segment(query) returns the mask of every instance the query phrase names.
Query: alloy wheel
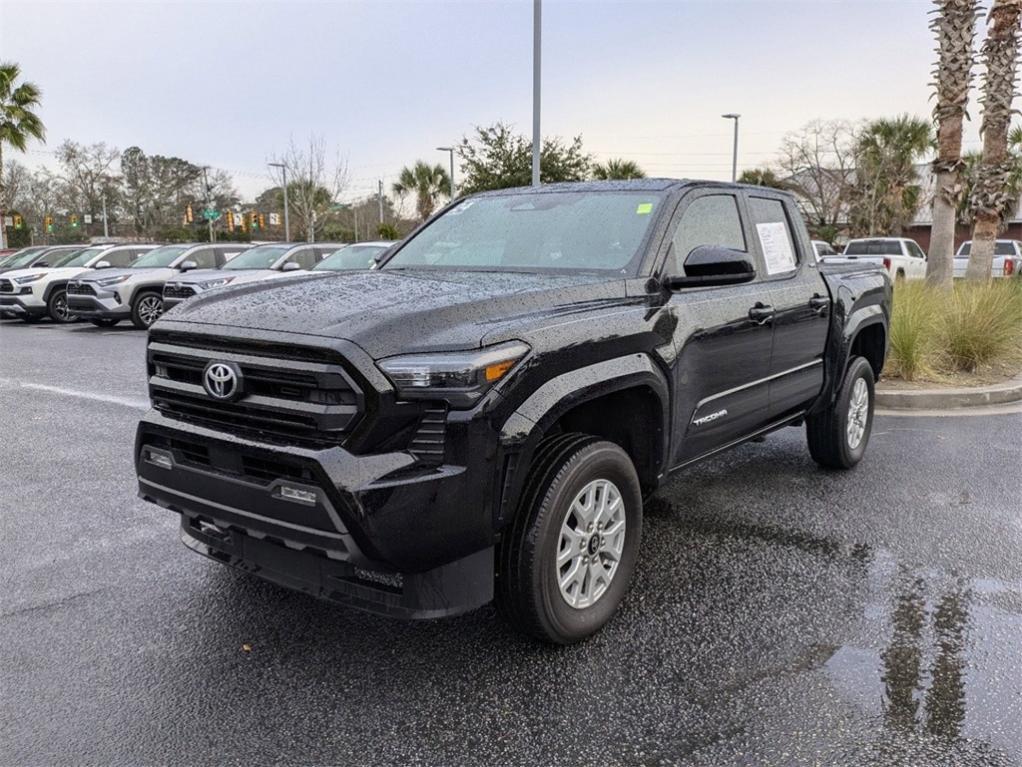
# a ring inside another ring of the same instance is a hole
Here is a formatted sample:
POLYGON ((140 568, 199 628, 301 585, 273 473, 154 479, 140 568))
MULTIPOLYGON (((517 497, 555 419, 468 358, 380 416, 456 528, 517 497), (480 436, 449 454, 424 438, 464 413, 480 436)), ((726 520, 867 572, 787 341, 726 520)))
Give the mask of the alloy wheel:
POLYGON ((593 605, 606 593, 617 571, 624 548, 626 520, 624 501, 618 488, 608 479, 596 479, 585 485, 570 504, 562 522, 559 536, 555 566, 555 572, 561 596, 569 606, 580 610, 593 605))
POLYGON ((139 303, 137 311, 139 317, 147 328, 150 326, 161 316, 163 307, 162 299, 158 297, 150 295, 142 298, 139 303))
POLYGON ((869 412, 869 391, 866 381, 862 378, 858 378, 853 386, 849 405, 847 427, 847 439, 849 448, 855 450, 860 444, 865 433, 869 412))

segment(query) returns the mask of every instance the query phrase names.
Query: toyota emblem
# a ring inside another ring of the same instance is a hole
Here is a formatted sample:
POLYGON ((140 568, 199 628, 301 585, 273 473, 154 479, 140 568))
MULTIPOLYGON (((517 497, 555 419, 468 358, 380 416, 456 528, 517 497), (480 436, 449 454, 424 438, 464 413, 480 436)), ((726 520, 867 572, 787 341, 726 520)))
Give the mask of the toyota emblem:
POLYGON ((241 374, 237 367, 231 363, 217 362, 208 363, 203 375, 203 386, 206 392, 212 397, 219 400, 231 400, 241 393, 241 374))

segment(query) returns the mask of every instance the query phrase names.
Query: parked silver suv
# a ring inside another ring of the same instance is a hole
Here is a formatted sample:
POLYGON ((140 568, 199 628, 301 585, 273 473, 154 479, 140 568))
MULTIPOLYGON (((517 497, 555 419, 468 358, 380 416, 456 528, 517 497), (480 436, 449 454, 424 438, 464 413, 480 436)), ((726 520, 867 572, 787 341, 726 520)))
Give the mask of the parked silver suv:
POLYGON ((248 246, 239 243, 211 244, 206 243, 165 245, 151 251, 125 269, 107 269, 72 280, 67 285, 68 308, 71 312, 101 327, 112 326, 125 319, 130 319, 137 328, 146 329, 163 313, 162 293, 165 282, 185 271, 220 266, 248 246))
POLYGON ((339 243, 272 243, 255 246, 228 262, 219 269, 206 269, 191 271, 167 281, 163 294, 163 306, 165 311, 184 300, 210 289, 284 276, 297 271, 309 270, 326 257, 344 247, 339 243))

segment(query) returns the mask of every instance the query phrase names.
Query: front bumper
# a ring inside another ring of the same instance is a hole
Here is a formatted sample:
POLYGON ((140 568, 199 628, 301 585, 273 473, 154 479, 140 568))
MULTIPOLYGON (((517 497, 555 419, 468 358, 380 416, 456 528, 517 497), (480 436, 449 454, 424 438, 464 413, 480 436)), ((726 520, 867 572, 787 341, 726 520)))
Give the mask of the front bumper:
POLYGON ((46 304, 35 298, 30 294, 15 295, 11 294, 0 294, 0 316, 7 317, 37 317, 44 316, 47 311, 46 304))
POLYGON ((481 496, 488 483, 470 482, 467 467, 446 465, 419 471, 409 452, 358 456, 338 447, 314 449, 268 445, 169 419, 152 410, 139 424, 135 452, 140 497, 182 514, 182 536, 189 548, 214 559, 315 596, 373 612, 405 618, 433 618, 461 613, 484 605, 493 598, 493 537, 487 504, 481 496))
POLYGON ((108 318, 125 319, 130 317, 131 310, 129 305, 121 302, 116 295, 84 295, 67 293, 67 300, 69 311, 82 318, 88 319, 99 318, 108 318))

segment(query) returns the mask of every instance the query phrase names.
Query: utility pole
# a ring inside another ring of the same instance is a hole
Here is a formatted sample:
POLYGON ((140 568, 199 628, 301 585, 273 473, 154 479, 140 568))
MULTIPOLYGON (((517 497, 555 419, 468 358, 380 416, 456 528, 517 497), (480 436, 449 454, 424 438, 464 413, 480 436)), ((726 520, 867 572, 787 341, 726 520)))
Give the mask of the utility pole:
POLYGON ((453 201, 457 196, 455 180, 454 157, 455 147, 451 146, 452 147, 437 147, 436 150, 449 153, 450 169, 450 199, 453 201))
POLYGON ((103 225, 104 237, 105 239, 109 238, 108 222, 107 217, 107 208, 105 188, 102 195, 102 205, 103 225))
POLYGON ((734 113, 728 113, 721 116, 725 119, 732 119, 734 123, 733 152, 732 161, 732 183, 737 182, 737 164, 738 148, 739 122, 740 114, 734 113))
POLYGON ((206 210, 203 212, 207 220, 209 237, 209 243, 215 242, 215 234, 214 232, 213 219, 208 215, 211 210, 210 191, 207 174, 208 166, 203 166, 202 168, 205 193, 206 210))
POLYGON ((541 69, 541 0, 534 0, 533 71, 533 131, 532 154, 532 185, 538 187, 540 183, 540 152, 541 148, 540 127, 540 107, 541 69))
POLYGON ((384 214, 383 191, 383 182, 381 178, 378 182, 378 192, 379 214, 379 223, 382 225, 384 222, 384 214))
POLYGON ((287 174, 287 168, 285 164, 281 163, 269 163, 269 166, 280 168, 282 172, 283 194, 285 241, 290 242, 289 215, 288 193, 287 174))

